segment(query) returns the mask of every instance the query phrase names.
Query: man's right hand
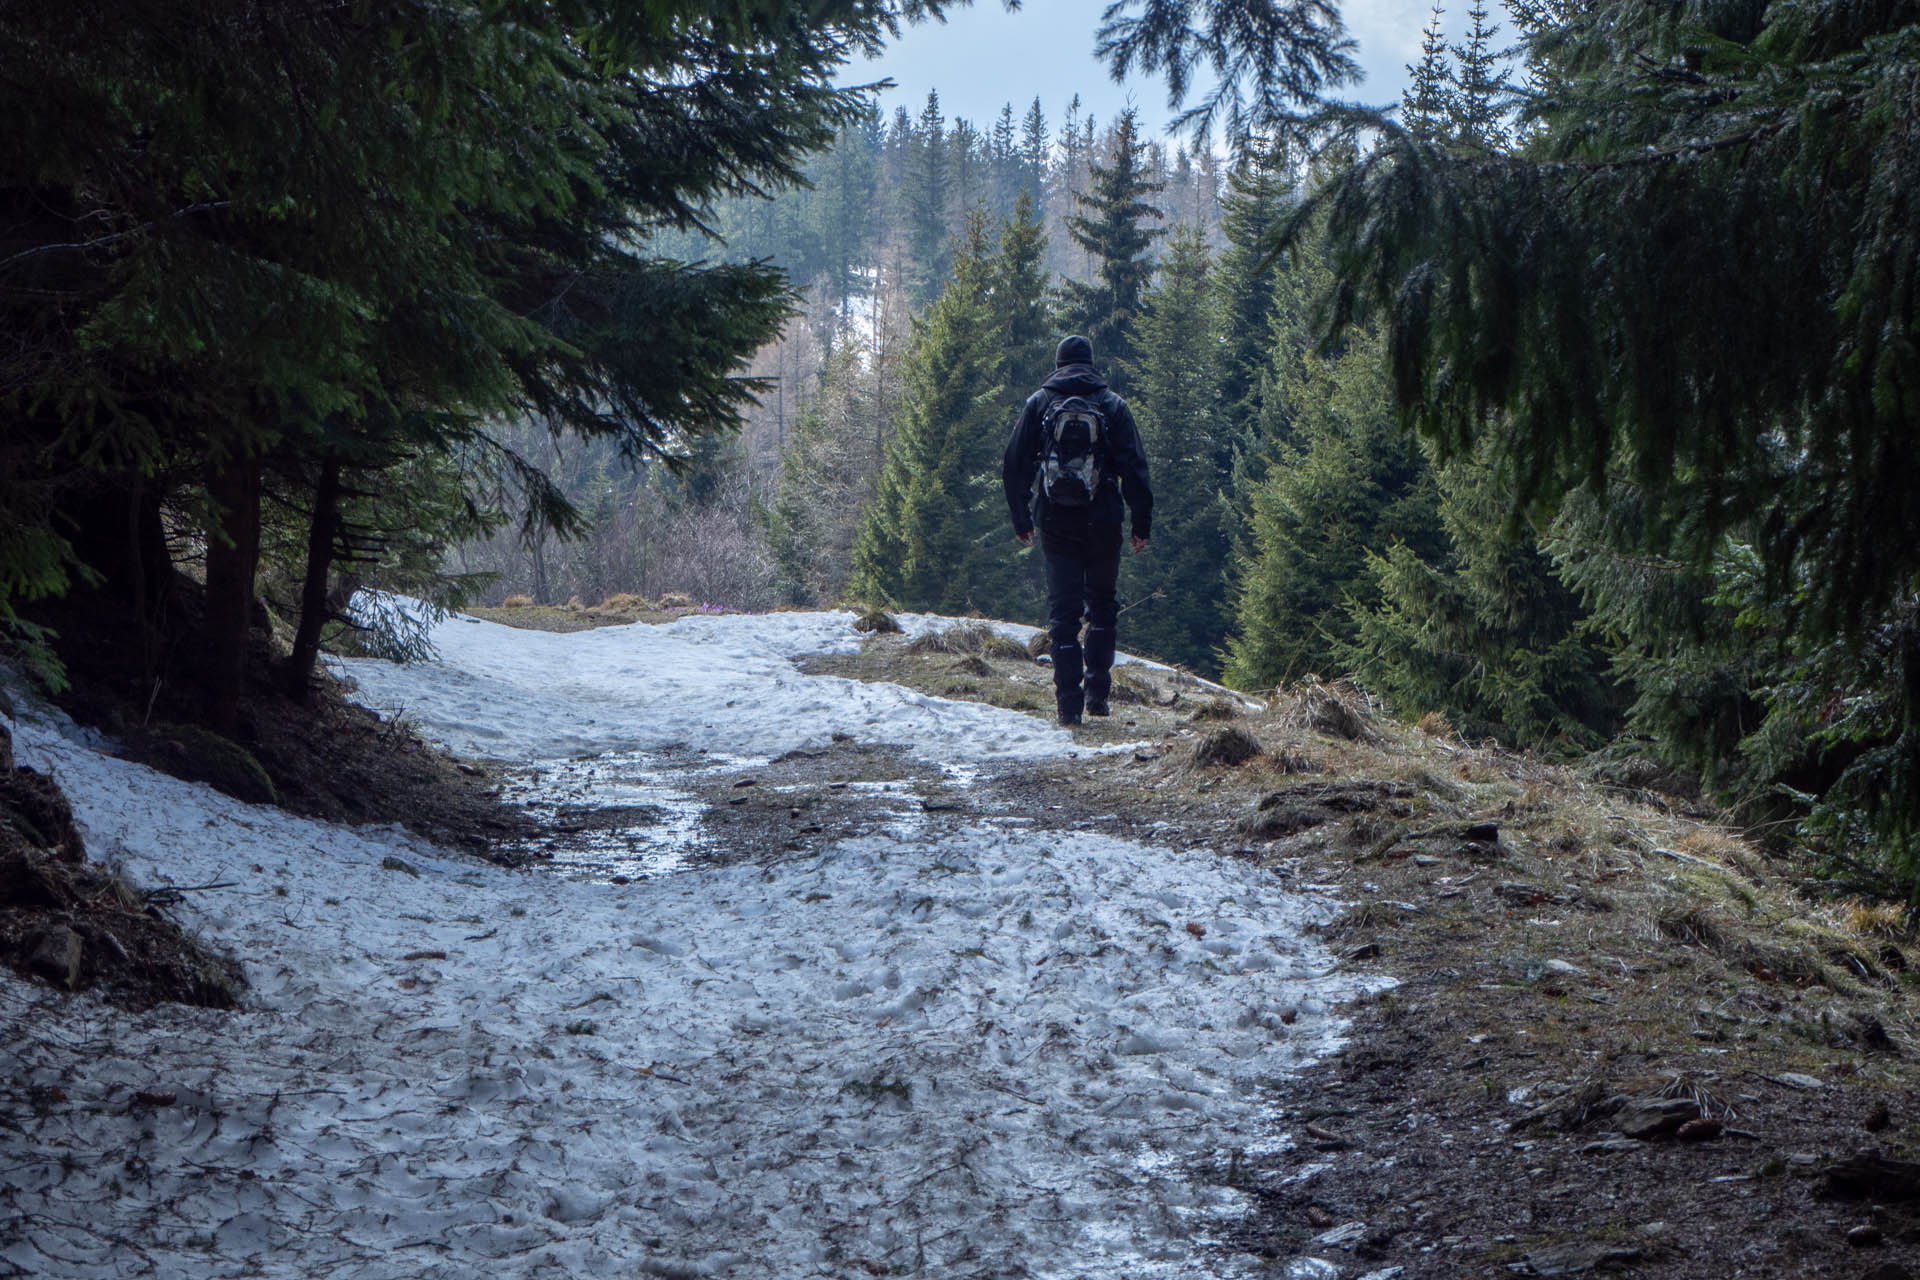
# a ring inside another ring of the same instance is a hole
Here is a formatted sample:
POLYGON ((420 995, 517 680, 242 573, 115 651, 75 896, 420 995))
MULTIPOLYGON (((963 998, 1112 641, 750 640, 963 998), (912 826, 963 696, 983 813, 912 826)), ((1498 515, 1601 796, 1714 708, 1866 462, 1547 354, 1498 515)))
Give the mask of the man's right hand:
POLYGON ((1031 530, 1024 532, 1019 532, 1015 534, 1016 540, 1023 546, 1031 546, 1033 542, 1033 534, 1031 530))

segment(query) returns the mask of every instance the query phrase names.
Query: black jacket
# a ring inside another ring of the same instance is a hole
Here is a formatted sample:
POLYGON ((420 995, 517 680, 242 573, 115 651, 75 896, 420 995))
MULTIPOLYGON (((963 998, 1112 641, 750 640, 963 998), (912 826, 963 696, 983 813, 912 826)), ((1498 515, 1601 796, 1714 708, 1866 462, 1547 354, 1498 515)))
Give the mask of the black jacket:
POLYGON ((1088 524, 1121 524, 1121 500, 1131 513, 1133 537, 1149 538, 1153 503, 1147 461, 1134 420, 1123 398, 1112 391, 1090 364, 1060 366, 1027 401, 1010 438, 1003 461, 1003 483, 1016 534, 1028 533, 1038 524, 1047 529, 1064 515, 1082 529, 1088 524), (1041 461, 1042 420, 1054 401, 1076 395, 1093 402, 1105 416, 1109 474, 1118 479, 1118 487, 1110 480, 1101 484, 1083 518, 1078 508, 1064 510, 1050 522, 1052 510, 1043 490, 1033 492, 1041 461))

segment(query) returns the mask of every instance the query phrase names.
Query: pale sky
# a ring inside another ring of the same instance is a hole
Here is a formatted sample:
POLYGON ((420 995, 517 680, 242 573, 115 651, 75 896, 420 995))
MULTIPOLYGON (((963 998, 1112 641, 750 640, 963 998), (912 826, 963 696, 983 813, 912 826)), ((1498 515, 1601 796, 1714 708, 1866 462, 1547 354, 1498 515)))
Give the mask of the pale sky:
MULTIPOLYGON (((891 77, 900 87, 882 94, 879 107, 888 118, 899 104, 917 115, 929 89, 937 89, 946 118, 965 117, 985 132, 1009 100, 1018 120, 1037 93, 1052 131, 1057 132, 1068 101, 1076 91, 1103 126, 1131 103, 1148 131, 1158 137, 1170 117, 1163 83, 1136 78, 1117 86, 1093 55, 1094 34, 1108 0, 1028 0, 1019 11, 1008 13, 998 0, 975 0, 971 6, 953 10, 945 24, 927 23, 907 28, 880 60, 855 59, 842 78, 849 85, 891 77)), ((1342 92, 1344 99, 1375 105, 1397 104, 1406 78, 1405 65, 1417 59, 1421 29, 1430 14, 1428 0, 1351 0, 1342 7, 1349 34, 1359 42, 1357 57, 1366 73, 1365 81, 1342 92)), ((1464 0, 1452 6, 1465 14, 1464 0)))

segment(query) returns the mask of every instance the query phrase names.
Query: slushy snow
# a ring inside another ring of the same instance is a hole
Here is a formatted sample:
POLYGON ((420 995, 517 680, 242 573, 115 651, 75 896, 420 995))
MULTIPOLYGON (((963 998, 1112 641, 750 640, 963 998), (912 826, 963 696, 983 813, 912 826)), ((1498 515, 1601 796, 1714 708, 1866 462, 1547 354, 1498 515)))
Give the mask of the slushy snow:
MULTIPOLYGON (((1217 1245, 1245 1202, 1216 1178, 1239 1152, 1286 1147, 1264 1104, 1262 1087, 1330 1050, 1341 1026, 1329 1006, 1359 989, 1302 930, 1328 909, 1246 862, 1031 826, 1024 818, 900 813, 886 831, 785 860, 681 871, 625 885, 591 883, 448 856, 395 829, 335 827, 252 806, 105 755, 91 736, 41 709, 14 724, 17 756, 61 780, 96 856, 117 859, 139 884, 232 885, 189 895, 182 921, 242 957, 253 986, 240 1013, 163 1007, 137 1015, 0 976, 0 1029, 18 1129, 0 1129, 0 1259, 30 1275, 423 1277, 644 1275, 776 1278, 881 1274, 1136 1278, 1257 1274, 1258 1265, 1217 1245), (175 1094, 170 1106, 141 1105, 140 1092, 175 1094)), ((797 672, 793 658, 856 646, 850 614, 779 614, 547 635, 454 617, 436 629, 441 660, 411 667, 345 663, 369 703, 397 710, 462 751, 531 763, 679 744, 757 760, 842 733, 968 767, 1070 752, 1072 739, 1035 717, 797 672)))
MULTIPOLYGON (((404 714, 465 755, 528 760, 682 745, 754 760, 825 743, 836 733, 906 746, 924 759, 1013 760, 1059 755, 1073 748, 1068 733, 1031 716, 981 704, 945 700, 895 685, 802 674, 793 661, 806 655, 856 652, 862 637, 852 628, 853 613, 838 612, 727 616, 691 615, 662 626, 620 626, 567 634, 515 630, 468 617, 449 618, 432 632, 442 661, 419 669, 372 661, 338 664, 358 681, 367 704, 404 714)), ((908 619, 920 628, 935 620, 908 619)))

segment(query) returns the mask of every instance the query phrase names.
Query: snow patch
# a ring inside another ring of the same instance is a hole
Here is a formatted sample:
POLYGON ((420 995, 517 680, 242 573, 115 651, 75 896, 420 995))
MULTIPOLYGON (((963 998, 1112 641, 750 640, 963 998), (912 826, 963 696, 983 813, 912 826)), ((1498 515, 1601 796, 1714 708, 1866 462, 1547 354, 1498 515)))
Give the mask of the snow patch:
MULTIPOLYGON (((1263 1106, 1263 1084, 1329 1051, 1341 1030, 1332 1006, 1361 990, 1303 930, 1328 909, 1245 862, 993 819, 908 815, 885 832, 777 863, 679 871, 621 886, 450 858, 397 830, 339 828, 252 806, 109 756, 53 717, 16 726, 17 755, 61 780, 96 855, 112 853, 139 882, 231 886, 189 895, 184 922, 243 957, 254 989, 238 1014, 167 1006, 137 1015, 0 977, 0 1018, 19 1129, 0 1129, 13 1227, 0 1258, 27 1273, 407 1277, 633 1274, 783 1278, 901 1268, 938 1275, 1143 1278, 1258 1273, 1208 1241, 1210 1223, 1243 1211, 1241 1195, 1202 1176, 1239 1150, 1285 1143, 1263 1106), (170 1107, 138 1104, 138 1091, 176 1095, 170 1107)), ((1067 736, 1026 717, 799 674, 792 655, 857 644, 849 614, 708 618, 556 636, 452 618, 435 632, 443 660, 413 668, 347 663, 366 697, 392 702, 462 749, 543 761, 678 741, 759 759, 848 730, 963 765, 1066 748, 1067 736)))
POLYGON ((513 760, 547 759, 682 745, 762 760, 796 749, 823 745, 837 732, 865 741, 899 743, 920 758, 968 762, 1054 757, 1075 750, 1070 734, 1036 717, 975 703, 933 697, 896 685, 803 675, 793 664, 801 656, 857 652, 862 638, 852 627, 855 614, 842 612, 714 616, 690 615, 662 625, 636 624, 565 634, 521 630, 456 614, 431 629, 439 660, 407 667, 372 659, 334 661, 332 668, 358 682, 361 700, 386 713, 413 717, 461 754, 513 760))

